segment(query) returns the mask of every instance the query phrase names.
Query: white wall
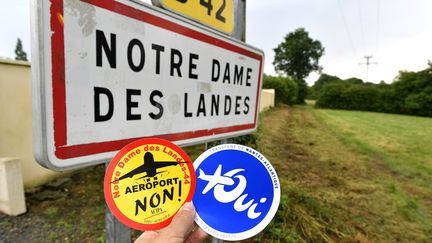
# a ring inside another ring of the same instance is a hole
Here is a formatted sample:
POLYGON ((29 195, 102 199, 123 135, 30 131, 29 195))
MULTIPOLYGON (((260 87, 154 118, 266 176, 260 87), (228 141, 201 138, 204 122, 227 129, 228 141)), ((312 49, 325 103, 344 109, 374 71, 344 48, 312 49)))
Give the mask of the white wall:
POLYGON ((0 158, 11 157, 17 157, 21 163, 22 173, 25 188, 39 185, 50 180, 59 174, 46 169, 40 166, 34 159, 32 149, 32 109, 31 72, 30 63, 21 61, 5 60, 0 60, 0 158))
POLYGON ((261 94, 260 107, 260 112, 261 112, 272 107, 274 107, 275 99, 275 90, 273 89, 263 89, 261 94))

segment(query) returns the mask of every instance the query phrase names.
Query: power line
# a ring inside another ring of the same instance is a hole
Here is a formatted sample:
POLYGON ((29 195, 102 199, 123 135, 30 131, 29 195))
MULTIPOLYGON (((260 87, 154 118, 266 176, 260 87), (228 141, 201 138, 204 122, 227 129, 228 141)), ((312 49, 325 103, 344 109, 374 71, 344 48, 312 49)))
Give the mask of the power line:
POLYGON ((343 22, 346 34, 347 34, 349 41, 354 52, 355 56, 357 56, 357 53, 356 48, 353 41, 352 37, 350 33, 346 19, 344 13, 341 2, 342 1, 338 0, 339 11, 342 17, 343 22))
POLYGON ((379 53, 380 45, 379 39, 380 29, 380 0, 377 0, 377 16, 376 37, 376 52, 379 53))
POLYGON ((371 55, 367 55, 363 57, 367 60, 366 61, 365 63, 359 63, 359 65, 366 65, 366 80, 364 81, 368 82, 368 75, 369 65, 378 64, 377 62, 370 62, 370 59, 374 57, 371 55))
POLYGON ((367 47, 365 40, 364 28, 362 16, 362 10, 360 2, 360 0, 357 0, 358 9, 359 15, 360 28, 361 34, 361 38, 363 47, 363 51, 368 51, 366 47, 367 47))

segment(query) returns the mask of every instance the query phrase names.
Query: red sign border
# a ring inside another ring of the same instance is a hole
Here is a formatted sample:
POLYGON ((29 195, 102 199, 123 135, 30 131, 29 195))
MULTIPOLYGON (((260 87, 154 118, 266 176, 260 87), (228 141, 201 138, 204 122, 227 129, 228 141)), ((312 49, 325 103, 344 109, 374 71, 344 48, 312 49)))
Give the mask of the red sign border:
POLYGON ((115 169, 118 163, 124 155, 137 147, 147 144, 159 144, 170 148, 176 151, 185 161, 190 173, 190 178, 191 184, 189 193, 185 201, 179 208, 187 202, 191 202, 196 188, 196 176, 193 164, 186 152, 176 145, 166 140, 157 138, 144 138, 133 142, 128 144, 119 151, 116 155, 111 161, 106 171, 104 179, 104 192, 105 200, 109 208, 114 215, 124 224, 132 228, 143 231, 148 230, 157 230, 169 225, 173 218, 175 214, 169 218, 159 223, 155 224, 141 224, 134 221, 125 216, 118 208, 115 203, 112 197, 111 183, 111 179, 115 169))
MULTIPOLYGON (((51 15, 50 24, 52 33, 51 40, 52 83, 53 103, 54 135, 55 156, 60 159, 67 159, 114 151, 118 150, 129 143, 142 137, 118 140, 75 145, 67 145, 66 95, 65 78, 64 37, 63 1, 51 0, 50 15, 51 15)), ((113 0, 80 0, 83 2, 150 24, 176 33, 187 37, 223 48, 227 50, 247 56, 260 62, 260 70, 259 70, 254 119, 254 123, 203 130, 157 135, 157 137, 171 141, 175 141, 195 138, 256 128, 257 117, 258 111, 259 93, 261 85, 261 77, 263 65, 263 56, 238 46, 187 27, 140 10, 113 0)))

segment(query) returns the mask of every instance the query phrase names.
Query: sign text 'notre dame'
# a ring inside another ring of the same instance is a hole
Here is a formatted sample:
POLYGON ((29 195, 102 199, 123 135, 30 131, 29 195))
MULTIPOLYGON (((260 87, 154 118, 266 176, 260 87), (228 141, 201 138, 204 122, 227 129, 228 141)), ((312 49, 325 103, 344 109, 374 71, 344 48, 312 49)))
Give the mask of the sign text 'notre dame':
POLYGON ((158 137, 173 141, 180 145, 190 145, 250 133, 257 128, 259 99, 264 58, 262 51, 204 27, 200 24, 180 19, 174 14, 153 6, 132 1, 43 0, 36 3, 40 12, 37 16, 46 16, 35 20, 37 37, 34 42, 37 51, 34 60, 34 79, 35 139, 35 156, 40 163, 49 168, 61 170, 95 164, 110 158, 119 150, 134 139, 150 137, 158 137))
MULTIPOLYGON (((201 55, 190 50, 182 50, 156 43, 147 43, 143 40, 134 38, 126 42, 124 46, 117 45, 118 34, 112 33, 108 34, 101 30, 96 30, 96 54, 95 63, 97 67, 117 69, 117 62, 127 63, 128 71, 138 73, 156 75, 160 78, 185 78, 189 82, 199 82, 205 80, 225 86, 229 88, 237 86, 241 86, 247 89, 251 89, 252 76, 254 71, 250 65, 245 65, 241 62, 228 62, 211 57, 210 63, 203 63, 201 55), (200 67, 211 67, 211 72, 199 72, 200 67), (152 65, 147 68, 146 63, 152 65), (161 63, 162 59, 167 61, 161 63), (102 62, 106 58, 107 62, 102 62)), ((102 122, 110 120, 115 112, 114 105, 118 99, 124 99, 126 107, 121 107, 117 110, 125 111, 124 120, 141 120, 150 119, 157 120, 162 118, 166 109, 162 101, 166 95, 162 89, 148 90, 125 88, 124 96, 115 97, 109 87, 98 87, 94 86, 94 122, 102 122), (142 114, 138 112, 140 106, 147 102, 151 105, 149 111, 142 114), (108 107, 102 114, 100 106, 104 97, 108 102, 108 107), (143 95, 146 90, 146 96, 143 95)), ((251 110, 251 98, 248 94, 228 95, 221 93, 209 93, 204 90, 200 92, 192 91, 180 93, 180 102, 184 104, 181 109, 182 114, 184 118, 213 116, 240 115, 247 115, 251 110)), ((146 83, 152 80, 141 80, 146 83)), ((179 87, 184 84, 178 83, 179 87)))

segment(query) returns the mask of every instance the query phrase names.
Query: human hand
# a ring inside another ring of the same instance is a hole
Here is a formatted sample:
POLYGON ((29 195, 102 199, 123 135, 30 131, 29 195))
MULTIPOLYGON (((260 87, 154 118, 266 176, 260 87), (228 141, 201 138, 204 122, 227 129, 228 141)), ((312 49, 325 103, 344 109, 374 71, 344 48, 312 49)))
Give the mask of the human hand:
POLYGON ((192 243, 198 243, 203 241, 207 236, 205 232, 194 223, 194 218, 196 213, 193 204, 188 202, 182 206, 177 214, 173 218, 172 223, 163 229, 155 231, 146 231, 137 239, 136 239, 135 243, 181 243, 185 242, 192 243))

